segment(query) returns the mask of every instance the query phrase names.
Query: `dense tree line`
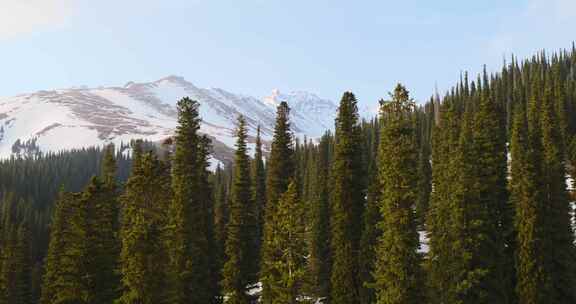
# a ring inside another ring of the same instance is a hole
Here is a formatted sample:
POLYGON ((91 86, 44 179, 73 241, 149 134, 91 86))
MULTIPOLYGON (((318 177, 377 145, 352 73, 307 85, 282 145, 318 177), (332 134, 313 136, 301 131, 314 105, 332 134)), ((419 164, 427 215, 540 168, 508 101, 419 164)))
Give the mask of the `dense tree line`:
POLYGON ((209 172, 210 139, 200 133, 199 103, 186 97, 178 102, 179 125, 173 138, 160 150, 138 140, 129 146, 90 149, 0 162, 1 215, 0 220, 0 303, 257 303, 370 303, 395 304, 428 303, 448 304, 501 303, 505 304, 576 303, 576 251, 574 233, 573 189, 576 166, 576 48, 549 55, 542 53, 522 62, 514 58, 494 75, 484 71, 472 82, 466 73, 442 98, 436 93, 426 104, 416 105, 406 88, 399 83, 386 99, 381 100, 379 117, 362 121, 354 93, 345 91, 340 102, 334 133, 328 132, 318 140, 297 138, 291 131, 290 108, 286 102, 279 103, 270 151, 265 151, 260 132, 250 138, 244 117, 238 117, 234 163, 209 172))

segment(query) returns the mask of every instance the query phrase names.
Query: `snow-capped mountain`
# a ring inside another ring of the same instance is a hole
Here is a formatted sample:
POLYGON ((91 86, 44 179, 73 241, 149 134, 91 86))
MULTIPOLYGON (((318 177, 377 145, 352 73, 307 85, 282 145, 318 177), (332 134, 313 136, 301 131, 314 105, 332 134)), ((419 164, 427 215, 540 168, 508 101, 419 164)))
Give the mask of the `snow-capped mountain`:
POLYGON ((160 141, 172 135, 177 124, 176 103, 181 97, 188 96, 199 101, 202 120, 201 132, 212 137, 215 150, 215 154, 229 152, 235 146, 233 133, 238 115, 245 115, 249 128, 249 134, 253 136, 258 125, 261 125, 263 136, 266 141, 272 138, 276 107, 282 101, 287 101, 291 108, 292 129, 297 136, 319 137, 328 129, 333 128, 337 107, 332 101, 321 98, 313 94, 300 91, 284 94, 275 89, 269 97, 259 98, 233 93, 217 88, 206 89, 197 87, 183 78, 176 76, 170 76, 150 83, 128 83, 123 87, 77 88, 53 90, 0 98, 0 157, 39 151, 47 152, 113 143, 128 142, 133 139, 141 138, 153 141, 160 141))

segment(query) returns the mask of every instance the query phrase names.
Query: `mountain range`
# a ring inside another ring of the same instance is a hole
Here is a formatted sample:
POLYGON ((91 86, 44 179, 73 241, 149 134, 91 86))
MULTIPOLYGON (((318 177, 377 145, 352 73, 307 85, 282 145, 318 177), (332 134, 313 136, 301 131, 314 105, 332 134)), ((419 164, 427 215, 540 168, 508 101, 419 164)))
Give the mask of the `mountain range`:
POLYGON ((200 132, 212 137, 215 158, 222 161, 229 160, 234 144, 234 130, 237 118, 240 114, 246 118, 249 130, 249 141, 253 145, 256 129, 260 124, 264 141, 268 142, 272 139, 276 107, 282 101, 286 101, 291 109, 292 130, 297 137, 319 138, 326 130, 333 129, 337 108, 335 102, 304 91, 295 91, 288 93, 283 93, 276 89, 268 96, 260 98, 234 93, 218 88, 200 88, 178 76, 169 76, 156 81, 144 83, 129 82, 125 85, 116 87, 78 88, 46 90, 9 97, 0 97, 0 157, 4 158, 13 155, 26 155, 39 152, 50 152, 94 146, 98 146, 110 143, 120 144, 135 139, 144 139, 158 142, 173 135, 177 122, 176 102, 185 96, 199 101, 202 121, 200 132))

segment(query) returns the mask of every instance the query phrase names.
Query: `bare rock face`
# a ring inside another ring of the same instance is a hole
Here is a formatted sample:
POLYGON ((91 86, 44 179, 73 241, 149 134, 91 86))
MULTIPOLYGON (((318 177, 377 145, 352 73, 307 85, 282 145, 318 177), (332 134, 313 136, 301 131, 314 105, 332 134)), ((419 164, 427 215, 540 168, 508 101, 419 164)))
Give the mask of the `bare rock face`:
POLYGON ((10 155, 64 150, 113 143, 117 144, 135 139, 143 139, 160 142, 173 135, 177 122, 176 103, 181 98, 187 96, 200 102, 200 112, 202 119, 201 132, 210 136, 213 140, 214 158, 226 163, 230 161, 235 142, 233 134, 237 117, 242 114, 246 119, 249 131, 249 146, 253 147, 256 129, 260 124, 264 141, 268 141, 272 139, 276 107, 282 101, 287 101, 291 108, 292 129, 297 137, 319 138, 327 129, 332 129, 337 109, 335 103, 306 92, 295 92, 284 94, 277 90, 270 96, 261 99, 233 93, 217 88, 206 89, 197 87, 183 78, 176 76, 170 76, 150 83, 138 83, 130 82, 121 87, 79 88, 44 91, 4 98, 0 98, 0 157, 9 157, 10 155))

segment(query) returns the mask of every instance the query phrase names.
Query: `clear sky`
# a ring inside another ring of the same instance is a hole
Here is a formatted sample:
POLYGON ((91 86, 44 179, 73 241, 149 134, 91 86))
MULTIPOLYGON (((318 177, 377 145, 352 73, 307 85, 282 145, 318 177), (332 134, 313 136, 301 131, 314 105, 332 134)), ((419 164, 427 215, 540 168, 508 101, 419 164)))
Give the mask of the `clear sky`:
POLYGON ((344 90, 353 90, 363 105, 373 105, 399 82, 404 83, 418 100, 424 100, 433 93, 436 83, 440 91, 448 89, 458 78, 461 71, 468 70, 475 75, 486 63, 489 70, 500 69, 504 57, 514 53, 521 57, 530 55, 540 49, 555 50, 569 47, 576 38, 576 0, 493 0, 471 1, 452 0, 350 1, 330 0, 9 0, 0 0, 0 97, 39 90, 77 86, 123 85, 127 81, 151 81, 173 74, 182 76, 200 87, 217 87, 258 97, 267 96, 275 87, 282 91, 307 90, 337 101, 344 90))

